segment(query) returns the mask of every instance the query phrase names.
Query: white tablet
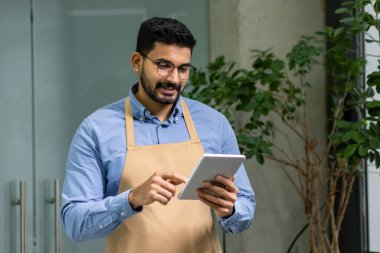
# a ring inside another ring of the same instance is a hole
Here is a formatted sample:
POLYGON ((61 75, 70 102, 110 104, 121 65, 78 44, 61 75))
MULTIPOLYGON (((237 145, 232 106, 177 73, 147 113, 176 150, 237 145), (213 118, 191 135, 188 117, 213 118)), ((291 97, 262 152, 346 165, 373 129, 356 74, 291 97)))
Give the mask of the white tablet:
POLYGON ((178 195, 178 199, 187 200, 194 200, 198 199, 198 196, 196 190, 201 187, 204 180, 213 180, 215 176, 219 174, 224 176, 228 178, 232 178, 236 173, 239 168, 242 164, 246 157, 243 155, 217 154, 204 154, 193 171, 191 175, 188 179, 182 190, 178 195))

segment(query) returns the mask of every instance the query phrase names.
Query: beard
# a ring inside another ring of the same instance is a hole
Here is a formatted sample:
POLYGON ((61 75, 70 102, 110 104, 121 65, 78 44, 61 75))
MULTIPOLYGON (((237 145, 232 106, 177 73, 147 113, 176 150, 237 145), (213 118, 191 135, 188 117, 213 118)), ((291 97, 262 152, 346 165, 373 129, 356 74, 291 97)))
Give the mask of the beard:
POLYGON ((143 88, 150 98, 158 103, 166 105, 169 105, 174 103, 178 100, 179 96, 181 93, 181 86, 178 84, 169 83, 163 82, 158 82, 154 85, 149 81, 145 73, 144 68, 142 68, 141 72, 140 81, 143 88), (167 88, 178 91, 176 95, 166 95, 159 92, 160 87, 161 88, 167 88))

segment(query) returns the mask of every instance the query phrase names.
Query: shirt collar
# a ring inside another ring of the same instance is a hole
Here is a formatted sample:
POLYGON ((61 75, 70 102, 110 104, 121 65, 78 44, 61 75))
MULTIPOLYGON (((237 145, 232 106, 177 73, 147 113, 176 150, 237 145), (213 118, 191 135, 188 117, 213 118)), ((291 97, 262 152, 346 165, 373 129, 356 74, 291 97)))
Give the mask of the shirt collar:
MULTIPOLYGON (((130 103, 131 103, 132 114, 134 118, 140 121, 144 121, 144 122, 148 119, 152 120, 155 116, 151 115, 151 114, 145 107, 145 106, 138 101, 134 94, 137 92, 138 88, 138 83, 135 83, 135 84, 131 86, 129 94, 130 103)), ((163 124, 178 123, 178 118, 183 116, 183 112, 181 104, 182 96, 179 96, 179 98, 176 102, 175 107, 172 113, 168 119, 164 122, 161 123, 163 124)))

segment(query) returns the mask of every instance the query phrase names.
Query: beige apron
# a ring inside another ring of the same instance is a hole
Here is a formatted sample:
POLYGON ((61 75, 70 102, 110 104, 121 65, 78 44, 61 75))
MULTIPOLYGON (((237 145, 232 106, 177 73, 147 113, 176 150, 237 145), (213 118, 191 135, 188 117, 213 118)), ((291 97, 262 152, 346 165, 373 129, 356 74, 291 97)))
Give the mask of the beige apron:
MULTIPOLYGON (((157 202, 144 206, 143 211, 129 218, 114 232, 108 237, 106 245, 106 253, 149 253, 153 252, 172 253, 191 253, 195 252, 204 253, 208 252, 217 253, 222 252, 213 224, 210 208, 198 200, 178 200, 177 196, 182 184, 177 190, 176 194, 166 206, 162 205, 157 202)), ((125 109, 127 148, 126 160, 119 188, 119 193, 138 186, 150 177, 156 171, 174 171, 188 177, 196 164, 204 152, 189 112, 182 99, 181 103, 185 120, 190 137, 190 141, 177 143, 143 146, 135 146, 133 118, 128 97, 125 103, 125 109)))

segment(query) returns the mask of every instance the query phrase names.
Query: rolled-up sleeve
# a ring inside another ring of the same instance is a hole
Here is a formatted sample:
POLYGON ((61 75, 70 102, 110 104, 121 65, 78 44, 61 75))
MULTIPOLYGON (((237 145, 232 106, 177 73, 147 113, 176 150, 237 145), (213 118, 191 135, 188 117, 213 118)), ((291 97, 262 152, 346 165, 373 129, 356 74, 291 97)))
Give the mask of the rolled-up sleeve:
POLYGON ((104 191, 106 184, 106 171, 102 164, 97 146, 97 141, 86 121, 83 121, 73 138, 70 148, 67 162, 66 175, 62 191, 62 198, 61 217, 64 229, 69 237, 73 240, 77 242, 106 236, 113 232, 123 221, 141 210, 134 210, 130 205, 128 198, 130 190, 117 195, 104 198, 104 191))

